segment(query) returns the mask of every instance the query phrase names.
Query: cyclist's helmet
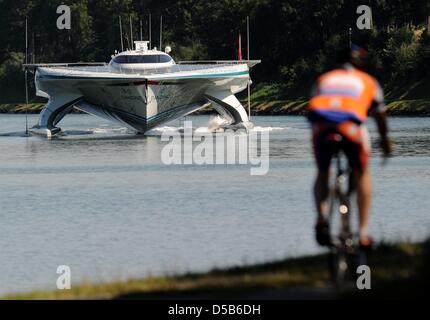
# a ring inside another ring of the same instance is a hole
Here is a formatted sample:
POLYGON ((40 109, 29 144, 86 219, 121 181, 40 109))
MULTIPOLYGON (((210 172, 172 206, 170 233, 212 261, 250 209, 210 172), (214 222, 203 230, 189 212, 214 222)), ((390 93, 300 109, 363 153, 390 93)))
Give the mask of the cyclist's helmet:
POLYGON ((354 67, 361 69, 363 69, 367 67, 368 61, 368 53, 366 49, 355 44, 352 44, 350 48, 346 48, 342 50, 339 52, 338 61, 341 64, 347 63, 351 63, 354 67))

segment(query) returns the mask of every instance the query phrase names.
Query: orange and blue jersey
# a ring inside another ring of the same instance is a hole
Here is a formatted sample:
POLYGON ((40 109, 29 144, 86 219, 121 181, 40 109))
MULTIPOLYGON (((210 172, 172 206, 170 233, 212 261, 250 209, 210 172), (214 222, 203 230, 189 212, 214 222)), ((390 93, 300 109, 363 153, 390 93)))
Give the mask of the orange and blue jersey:
POLYGON ((311 122, 328 122, 338 124, 348 121, 360 124, 366 121, 370 110, 376 109, 380 110, 384 108, 383 101, 384 99, 382 91, 378 83, 373 77, 366 73, 354 68, 350 64, 341 69, 336 69, 322 75, 318 80, 313 90, 312 96, 308 106, 308 117, 311 122))
POLYGON ((314 86, 311 99, 308 105, 308 119, 312 122, 313 136, 313 144, 315 156, 319 170, 328 171, 333 153, 326 145, 327 138, 333 134, 339 134, 345 138, 342 143, 342 148, 347 156, 351 167, 362 170, 367 167, 370 150, 370 142, 367 130, 363 124, 371 111, 384 112, 383 93, 377 81, 366 73, 358 70, 347 64, 344 68, 331 71, 322 75, 314 86))

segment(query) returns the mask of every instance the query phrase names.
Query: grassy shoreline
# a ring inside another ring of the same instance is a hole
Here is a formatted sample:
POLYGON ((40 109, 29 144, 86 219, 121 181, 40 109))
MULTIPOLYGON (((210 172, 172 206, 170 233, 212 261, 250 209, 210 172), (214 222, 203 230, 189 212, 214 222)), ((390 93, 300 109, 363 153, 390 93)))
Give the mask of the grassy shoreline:
MULTIPOLYGON (((58 290, 36 291, 28 293, 6 295, 2 299, 130 299, 209 298, 255 298, 259 299, 277 297, 281 299, 290 298, 339 298, 359 295, 363 297, 362 292, 346 292, 341 296, 329 286, 327 267, 325 254, 287 259, 266 263, 215 270, 205 273, 195 273, 177 276, 153 277, 97 284, 87 283, 72 286, 72 290, 58 290)), ((429 281, 428 272, 429 253, 430 241, 420 243, 380 244, 370 256, 369 261, 372 272, 372 288, 364 298, 378 297, 391 298, 413 297, 420 294, 420 289, 425 288, 429 281)))
MULTIPOLYGON (((258 98, 251 105, 251 113, 254 115, 304 115, 307 101, 303 100, 288 100, 264 99, 258 98)), ((397 100, 387 101, 387 114, 395 116, 430 116, 430 99, 417 99, 415 100, 397 100)), ((0 104, 0 114, 22 114, 26 113, 33 114, 38 114, 43 108, 45 104, 43 103, 31 103, 27 106, 25 103, 19 103, 17 104, 0 104)), ((203 114, 212 112, 212 108, 208 108, 199 112, 199 114, 203 114)), ((245 104, 247 102, 241 101, 245 104)))
POLYGON ((21 114, 26 113, 26 112, 31 114, 34 113, 39 113, 43 108, 45 104, 43 103, 30 103, 27 105, 24 103, 9 103, 7 104, 0 104, 0 114, 21 114))
MULTIPOLYGON (((303 100, 272 100, 274 101, 262 102, 256 102, 252 103, 251 110, 254 115, 304 115, 306 107, 307 101, 303 100)), ((419 99, 415 100, 397 100, 387 101, 386 107, 388 115, 397 116, 430 116, 430 99, 419 99)))

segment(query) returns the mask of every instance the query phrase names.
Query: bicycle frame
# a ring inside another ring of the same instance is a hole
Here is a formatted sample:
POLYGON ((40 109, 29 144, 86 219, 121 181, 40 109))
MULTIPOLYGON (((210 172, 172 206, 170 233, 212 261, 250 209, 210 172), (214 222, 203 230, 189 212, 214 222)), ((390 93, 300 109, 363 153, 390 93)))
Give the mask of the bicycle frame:
POLYGON ((354 190, 353 181, 353 173, 349 166, 343 166, 346 161, 339 150, 333 155, 336 162, 337 171, 331 197, 332 197, 329 215, 329 219, 332 220, 335 209, 334 206, 337 199, 338 203, 337 211, 340 216, 340 231, 338 237, 333 237, 333 245, 337 247, 342 247, 344 250, 347 249, 351 250, 353 245, 350 223, 350 213, 351 209, 350 202, 350 197, 354 190))
POLYGON ((336 286, 341 289, 344 287, 347 276, 347 272, 350 271, 353 278, 355 275, 355 267, 361 264, 365 264, 366 256, 361 253, 351 231, 350 222, 351 211, 350 198, 354 190, 353 172, 349 165, 345 165, 347 161, 339 148, 334 154, 334 158, 337 170, 334 182, 330 191, 330 197, 331 201, 329 215, 330 225, 332 223, 336 213, 339 214, 340 222, 340 227, 339 234, 333 235, 330 248, 329 263, 332 279, 336 286))

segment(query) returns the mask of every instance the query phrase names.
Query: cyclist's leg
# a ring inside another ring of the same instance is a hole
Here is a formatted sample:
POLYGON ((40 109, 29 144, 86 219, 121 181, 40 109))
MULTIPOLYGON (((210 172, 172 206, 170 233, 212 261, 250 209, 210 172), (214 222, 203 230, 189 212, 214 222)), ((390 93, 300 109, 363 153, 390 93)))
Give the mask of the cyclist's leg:
POLYGON ((362 138, 362 142, 360 145, 359 156, 361 167, 361 172, 357 181, 357 198, 359 213, 359 236, 361 245, 370 246, 372 241, 368 233, 368 227, 370 214, 370 210, 372 197, 372 187, 370 170, 368 166, 368 162, 370 155, 370 140, 368 131, 366 127, 362 125, 361 130, 362 138))
POLYGON ((368 228, 370 212, 372 193, 371 176, 368 168, 361 170, 356 170, 355 175, 357 190, 357 202, 359 213, 359 236, 361 242, 368 242, 368 228))
POLYGON ((318 220, 324 220, 328 212, 328 202, 329 188, 328 184, 329 176, 329 169, 332 156, 332 153, 329 147, 325 145, 324 141, 325 133, 323 132, 314 134, 313 139, 313 146, 314 154, 317 166, 317 176, 315 180, 314 187, 314 195, 315 203, 318 215, 318 220))
POLYGON ((364 245, 370 245, 371 239, 368 234, 368 227, 370 214, 371 200, 372 194, 371 175, 368 166, 368 161, 370 153, 370 142, 368 133, 366 127, 363 126, 360 128, 361 132, 361 139, 360 143, 356 143, 350 142, 346 144, 345 150, 351 167, 354 173, 355 186, 357 191, 357 202, 359 217, 359 234, 360 242, 364 245))
POLYGON ((313 137, 313 148, 318 170, 316 179, 314 185, 314 195, 317 212, 317 220, 315 228, 316 232, 316 240, 321 245, 328 245, 330 242, 330 236, 327 216, 328 212, 328 203, 329 189, 328 185, 329 173, 329 168, 332 156, 331 150, 327 149, 323 142, 323 134, 315 134, 313 137))
POLYGON ((317 176, 315 180, 314 187, 314 198, 319 220, 325 220, 328 210, 328 203, 327 201, 329 193, 328 183, 329 175, 329 171, 324 171, 318 170, 317 176))
POLYGON ((317 177, 314 186, 314 194, 315 202, 317 210, 317 218, 315 226, 316 236, 316 242, 322 246, 330 245, 330 236, 328 218, 328 194, 329 196, 328 187, 328 178, 329 174, 328 171, 324 171, 318 170, 317 177))

